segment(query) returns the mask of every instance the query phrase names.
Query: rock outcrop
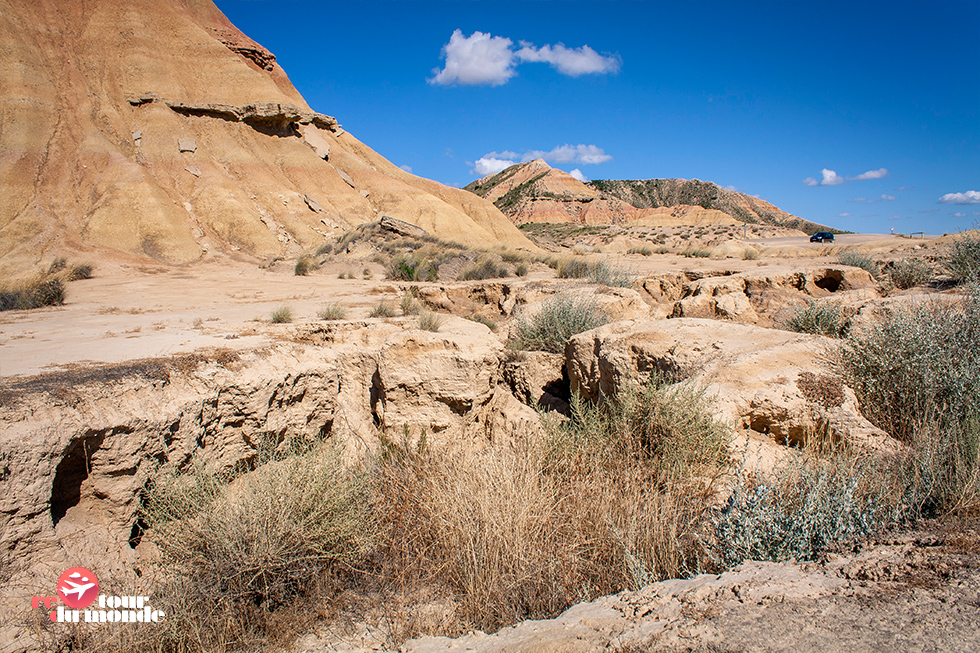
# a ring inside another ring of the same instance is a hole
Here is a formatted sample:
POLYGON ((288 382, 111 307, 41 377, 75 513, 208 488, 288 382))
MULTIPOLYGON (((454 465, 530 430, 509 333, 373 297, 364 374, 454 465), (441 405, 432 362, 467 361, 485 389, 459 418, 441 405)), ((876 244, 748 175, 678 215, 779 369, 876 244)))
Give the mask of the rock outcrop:
POLYGON ((560 223, 569 222, 592 225, 631 224, 650 226, 663 226, 754 223, 810 232, 829 229, 785 212, 759 198, 721 188, 709 181, 674 179, 630 180, 623 181, 599 180, 584 183, 564 172, 550 167, 543 159, 513 165, 495 175, 489 175, 467 185, 465 189, 491 201, 517 224, 536 222, 560 223))
POLYGON ((492 204, 472 194, 406 173, 341 129, 334 118, 310 109, 270 52, 238 31, 210 0, 120 1, 107 3, 1 0, 0 5, 0 78, 0 114, 2 118, 0 176, 0 271, 23 271, 62 253, 185 264, 219 252, 265 259, 308 252, 356 225, 377 220, 382 214, 417 225, 435 236, 473 246, 503 245, 534 248, 492 204), (310 198, 323 210, 310 211, 310 198))
POLYGON ((715 397, 719 416, 739 432, 782 445, 804 445, 810 437, 827 437, 877 449, 892 447, 890 438, 861 415, 856 397, 829 368, 825 357, 833 342, 823 337, 692 318, 665 320, 631 320, 617 322, 574 336, 566 346, 565 356, 571 391, 589 399, 613 395, 628 384, 643 383, 654 373, 671 378, 691 379, 705 387, 708 394, 715 397))

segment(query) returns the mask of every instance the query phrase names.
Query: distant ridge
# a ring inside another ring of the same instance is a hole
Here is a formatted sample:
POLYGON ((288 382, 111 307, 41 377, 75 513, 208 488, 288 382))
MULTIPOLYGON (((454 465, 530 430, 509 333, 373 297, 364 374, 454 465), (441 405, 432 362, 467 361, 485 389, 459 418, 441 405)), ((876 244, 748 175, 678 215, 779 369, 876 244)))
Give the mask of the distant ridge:
POLYGON ((837 231, 790 214, 759 198, 721 188, 714 183, 697 180, 671 179, 627 180, 598 180, 584 183, 539 159, 513 165, 498 173, 484 177, 468 185, 464 188, 491 201, 516 224, 535 222, 572 222, 592 225, 629 223, 638 221, 674 223, 681 221, 695 223, 725 220, 782 227, 812 233, 823 230, 837 231))
POLYGON ((809 234, 819 231, 841 232, 826 226, 812 222, 786 212, 759 198, 723 188, 711 182, 680 179, 651 179, 647 180, 594 180, 587 184, 601 194, 618 198, 637 208, 652 208, 690 205, 719 210, 743 222, 779 226, 803 231, 809 234))

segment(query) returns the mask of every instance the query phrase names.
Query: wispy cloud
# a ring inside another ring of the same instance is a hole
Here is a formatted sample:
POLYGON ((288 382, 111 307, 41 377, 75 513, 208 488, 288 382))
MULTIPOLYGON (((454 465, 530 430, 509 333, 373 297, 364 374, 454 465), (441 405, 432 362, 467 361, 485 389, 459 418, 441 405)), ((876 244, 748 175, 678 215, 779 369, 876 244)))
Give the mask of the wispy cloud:
MULTIPOLYGON (((599 164, 612 160, 612 156, 605 153, 603 149, 594 145, 579 144, 575 145, 566 144, 556 147, 549 151, 537 150, 531 150, 521 153, 511 151, 491 152, 484 155, 474 163, 472 173, 481 176, 497 173, 519 162, 527 162, 537 159, 543 159, 549 163, 591 165, 599 164)), ((585 176, 579 170, 579 175, 585 176)))
POLYGON ((870 170, 855 176, 842 177, 833 170, 825 168, 820 172, 822 176, 819 180, 813 177, 808 177, 803 180, 804 184, 811 187, 818 186, 833 186, 843 184, 847 180, 853 180, 858 181, 884 178, 890 174, 886 168, 882 168, 875 170, 870 170))
POLYGON ((521 160, 525 162, 540 158, 550 162, 563 163, 598 164, 611 160, 612 156, 605 153, 603 149, 593 145, 571 145, 567 144, 553 148, 551 151, 532 150, 523 154, 521 160))
POLYGON ((952 215, 954 215, 954 217, 966 217, 967 214, 963 212, 956 212, 952 215))
POLYGON ((928 209, 926 210, 921 210, 917 212, 920 214, 925 214, 938 213, 940 209, 928 209))
POLYGON ((881 168, 876 170, 870 170, 853 177, 849 177, 849 179, 860 180, 880 179, 889 175, 887 168, 881 168))
POLYGON ((410 173, 414 172, 411 166, 406 164, 407 165, 400 165, 399 168, 409 173, 410 173))
POLYGON ((891 201, 896 199, 896 196, 886 194, 882 194, 881 196, 881 200, 887 201, 891 201))
POLYGON ((808 186, 829 186, 838 185, 844 183, 845 179, 832 170, 824 168, 821 172, 822 176, 821 180, 818 180, 812 177, 808 177, 803 180, 803 183, 808 186))
POLYGON ((620 66, 620 60, 618 56, 607 56, 601 55, 587 45, 576 48, 568 48, 560 43, 554 46, 546 45, 536 48, 531 43, 522 41, 522 48, 515 53, 516 58, 524 62, 545 62, 550 64, 561 73, 572 77, 588 74, 614 74, 619 72, 620 66))
POLYGON ((853 214, 845 212, 839 214, 838 217, 849 217, 853 214))
POLYGON ((587 45, 576 48, 568 48, 563 44, 535 46, 531 43, 522 41, 519 49, 515 49, 513 41, 509 38, 476 31, 467 37, 457 28, 442 49, 442 57, 446 60, 443 68, 433 70, 434 76, 428 79, 429 83, 440 85, 484 85, 497 86, 507 83, 516 73, 516 67, 519 63, 532 62, 548 63, 562 74, 574 77, 589 74, 614 74, 619 72, 622 63, 618 55, 602 55, 587 45))
POLYGON ((895 189, 897 191, 902 191, 911 190, 915 188, 914 186, 901 186, 895 189))
POLYGON ((980 192, 973 190, 956 193, 947 193, 940 197, 938 201, 942 203, 966 205, 971 204, 980 204, 980 192))

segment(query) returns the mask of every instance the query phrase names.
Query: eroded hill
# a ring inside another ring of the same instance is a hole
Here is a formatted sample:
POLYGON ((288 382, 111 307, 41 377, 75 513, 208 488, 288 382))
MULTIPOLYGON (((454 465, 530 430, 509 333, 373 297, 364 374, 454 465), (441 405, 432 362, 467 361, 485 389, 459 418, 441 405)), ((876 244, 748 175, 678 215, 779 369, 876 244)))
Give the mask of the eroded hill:
POLYGON ((3 0, 0 12, 2 94, 0 98, 3 203, 0 207, 0 266, 7 272, 31 268, 65 251, 143 258, 178 264, 196 261, 210 253, 235 252, 261 258, 293 255, 316 247, 353 226, 387 215, 418 225, 443 238, 473 245, 531 246, 492 204, 465 192, 406 173, 343 130, 334 118, 311 110, 271 53, 236 29, 210 0, 81 2, 3 0))
POLYGON ((517 224, 537 222, 561 223, 568 222, 592 225, 617 224, 643 224, 661 226, 750 223, 798 230, 810 233, 828 228, 785 212, 759 198, 721 188, 712 182, 678 179, 625 180, 600 180, 584 183, 564 172, 551 167, 544 161, 540 159, 512 166, 496 174, 483 177, 464 188, 491 201, 517 224))

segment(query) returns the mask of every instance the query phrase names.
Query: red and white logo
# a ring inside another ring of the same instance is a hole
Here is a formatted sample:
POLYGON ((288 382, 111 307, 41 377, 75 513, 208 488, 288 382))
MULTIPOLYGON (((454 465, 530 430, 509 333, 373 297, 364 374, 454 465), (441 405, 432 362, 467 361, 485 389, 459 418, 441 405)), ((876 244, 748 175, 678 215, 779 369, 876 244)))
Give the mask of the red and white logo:
POLYGON ((59 578, 57 585, 57 590, 63 602, 71 608, 76 609, 86 608, 94 602, 99 592, 98 580, 93 572, 83 567, 73 567, 63 572, 59 578))

